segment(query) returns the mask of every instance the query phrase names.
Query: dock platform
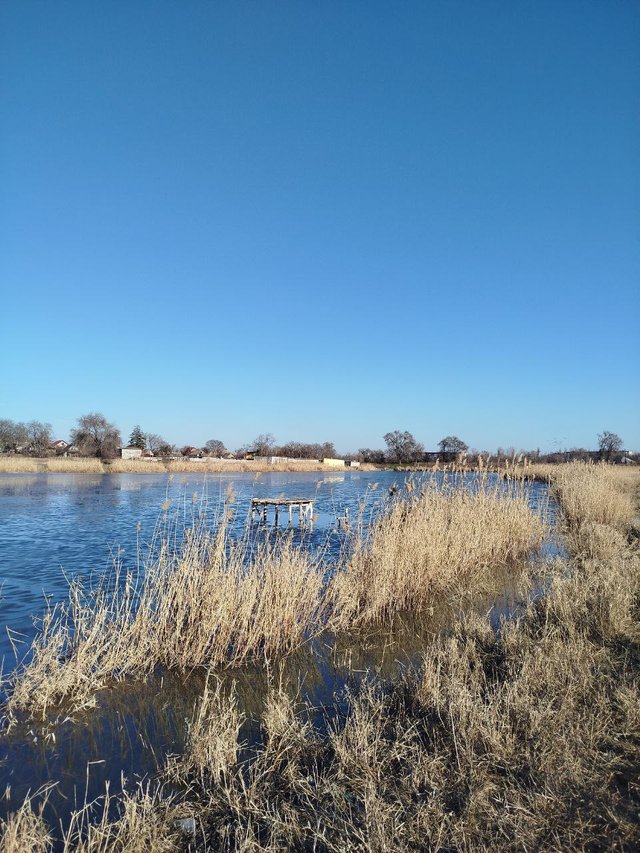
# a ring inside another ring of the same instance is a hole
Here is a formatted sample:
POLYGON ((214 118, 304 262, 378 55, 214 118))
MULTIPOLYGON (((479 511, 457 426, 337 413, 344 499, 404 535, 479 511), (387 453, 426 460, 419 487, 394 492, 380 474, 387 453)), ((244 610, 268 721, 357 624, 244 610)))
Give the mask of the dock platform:
POLYGON ((256 498, 251 499, 251 521, 254 522, 254 514, 257 514, 258 519, 266 523, 268 509, 273 506, 274 512, 274 524, 278 525, 280 507, 288 511, 289 524, 292 524, 294 511, 298 511, 299 524, 308 523, 313 523, 313 501, 305 498, 268 498, 264 499, 256 498))

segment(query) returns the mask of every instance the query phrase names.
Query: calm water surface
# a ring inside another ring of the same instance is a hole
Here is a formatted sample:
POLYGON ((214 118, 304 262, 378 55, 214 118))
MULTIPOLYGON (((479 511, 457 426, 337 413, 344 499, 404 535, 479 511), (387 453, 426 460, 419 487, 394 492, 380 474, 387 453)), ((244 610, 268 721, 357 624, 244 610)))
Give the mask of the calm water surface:
MULTIPOLYGON (((362 511, 366 518, 380 509, 391 489, 402 488, 409 474, 389 471, 362 472, 348 471, 331 473, 94 475, 0 475, 0 649, 6 674, 16 664, 9 636, 25 651, 34 632, 33 619, 47 603, 65 599, 68 577, 112 570, 114 555, 119 553, 125 566, 132 566, 147 552, 159 529, 167 525, 179 530, 203 513, 213 526, 225 503, 233 508, 233 530, 240 536, 247 527, 251 497, 286 497, 314 499, 315 520, 311 529, 293 528, 293 536, 330 559, 337 556, 344 544, 344 529, 337 524, 347 509, 352 520, 362 511)), ((11 785, 12 801, 0 803, 0 815, 18 804, 27 791, 52 780, 59 783, 48 804, 48 819, 58 822, 76 802, 103 794, 106 779, 117 791, 122 771, 131 780, 152 775, 168 753, 182 751, 185 724, 201 686, 199 674, 186 681, 175 678, 151 679, 144 685, 124 685, 100 693, 98 708, 83 715, 76 723, 59 726, 52 740, 33 727, 21 726, 9 736, 0 735, 0 791, 11 785)), ((438 630, 452 616, 445 605, 421 625, 406 625, 391 636, 335 646, 317 644, 313 653, 286 661, 282 677, 291 691, 321 707, 334 701, 334 693, 371 670, 390 676, 419 657, 426 635, 438 630)), ((236 681, 242 706, 249 719, 244 737, 250 740, 267 688, 265 672, 247 669, 224 676, 236 681)), ((498 612, 509 611, 520 596, 512 577, 497 578, 478 606, 498 612)), ((555 511, 542 484, 527 485, 531 505, 547 507, 552 520, 555 511)), ((264 536, 266 531, 258 526, 253 535, 264 536)), ((274 535, 270 521, 267 535, 274 535)))

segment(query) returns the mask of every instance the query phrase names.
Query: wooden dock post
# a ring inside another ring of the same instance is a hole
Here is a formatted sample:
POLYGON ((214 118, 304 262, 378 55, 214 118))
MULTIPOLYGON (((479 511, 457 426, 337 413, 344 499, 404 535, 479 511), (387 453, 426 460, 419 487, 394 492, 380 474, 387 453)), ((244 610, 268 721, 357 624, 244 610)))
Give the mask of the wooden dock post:
POLYGON ((289 524, 292 524, 293 516, 293 512, 297 509, 299 516, 299 525, 301 526, 306 523, 313 524, 313 501, 306 499, 268 498, 264 499, 254 498, 251 501, 251 522, 253 523, 255 511, 258 515, 258 519, 262 515, 262 521, 266 526, 267 520, 267 511, 270 506, 274 506, 274 525, 278 527, 279 519, 279 511, 280 507, 286 507, 288 511, 289 524))

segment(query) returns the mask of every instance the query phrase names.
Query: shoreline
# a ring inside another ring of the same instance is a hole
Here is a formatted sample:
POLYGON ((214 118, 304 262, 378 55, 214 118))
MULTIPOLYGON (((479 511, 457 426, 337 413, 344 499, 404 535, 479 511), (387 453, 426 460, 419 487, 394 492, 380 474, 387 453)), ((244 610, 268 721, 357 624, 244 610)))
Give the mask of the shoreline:
POLYGON ((106 462, 96 458, 79 458, 63 459, 55 457, 44 458, 16 456, 0 457, 0 474, 125 474, 200 473, 257 473, 280 472, 317 472, 366 471, 379 470, 378 466, 366 463, 354 468, 323 463, 313 460, 292 460, 285 462, 268 463, 259 461, 208 459, 141 459, 135 460, 117 459, 106 462))

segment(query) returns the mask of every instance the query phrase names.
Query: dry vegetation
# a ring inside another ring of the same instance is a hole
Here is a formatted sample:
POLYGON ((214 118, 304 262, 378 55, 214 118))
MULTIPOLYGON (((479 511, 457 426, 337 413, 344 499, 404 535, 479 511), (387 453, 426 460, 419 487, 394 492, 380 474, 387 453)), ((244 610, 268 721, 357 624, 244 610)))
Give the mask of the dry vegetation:
POLYGON ((351 557, 326 582, 326 567, 288 539, 252 547, 247 540, 233 541, 225 518, 214 535, 201 524, 190 531, 176 554, 167 543, 140 575, 125 574, 118 568, 96 588, 85 590, 79 582, 72 583, 68 602, 46 613, 25 665, 17 667, 4 711, 12 722, 21 711, 43 718, 63 701, 66 714, 95 703, 95 693, 113 679, 144 676, 160 667, 185 673, 197 667, 236 667, 251 661, 273 661, 297 648, 324 629, 345 630, 389 620, 399 611, 421 612, 433 594, 467 582, 486 565, 501 566, 539 546, 545 523, 529 508, 524 495, 480 488, 475 492, 435 487, 392 503, 390 510, 379 518, 364 542, 359 540, 351 557))
POLYGON ((572 527, 588 523, 607 525, 621 532, 627 532, 632 525, 635 512, 633 489, 638 480, 638 475, 635 469, 630 470, 620 466, 592 465, 581 463, 574 463, 564 466, 559 466, 552 479, 553 484, 568 522, 572 527))
POLYGON ((205 666, 220 667, 237 666, 255 659, 273 659, 292 651, 323 625, 328 604, 320 565, 312 561, 307 551, 285 539, 274 545, 266 543, 249 552, 249 543, 232 541, 225 521, 215 535, 198 526, 187 535, 177 555, 164 546, 142 575, 117 573, 94 589, 84 590, 78 581, 72 584, 68 603, 47 613, 26 664, 17 669, 5 710, 10 721, 22 710, 45 719, 50 709, 63 702, 67 713, 95 704, 95 693, 113 679, 144 676, 160 666, 182 672, 205 666))
POLYGON ((0 819, 0 840, 3 853, 46 853, 51 849, 52 837, 42 817, 42 811, 46 802, 46 794, 35 797, 39 802, 34 806, 33 798, 27 797, 18 809, 9 815, 6 821, 0 819))
MULTIPOLYGON (((107 474, 138 473, 229 473, 233 474, 247 472, 283 472, 326 471, 328 467, 320 462, 309 460, 293 460, 271 464, 262 461, 228 460, 212 458, 194 459, 168 459, 156 458, 127 460, 117 459, 106 461, 96 458, 65 458, 51 457, 45 458, 27 457, 14 454, 7 456, 0 455, 0 473, 84 473, 107 474)), ((376 467, 364 464, 360 467, 364 470, 376 467)))
POLYGON ((546 531, 544 519, 532 512, 522 488, 501 489, 484 487, 475 492, 446 485, 442 487, 428 486, 416 496, 396 502, 384 516, 357 540, 356 547, 344 571, 336 575, 333 589, 338 628, 347 629, 390 619, 399 612, 413 613, 422 611, 435 596, 469 583, 487 567, 496 568, 521 557, 540 545, 546 531))
POLYGON ((10 456, 0 455, 0 473, 81 473, 102 474, 107 469, 100 459, 92 458, 67 459, 54 457, 46 458, 27 457, 15 454, 10 456))
MULTIPOLYGON (((640 681, 640 555, 636 538, 628 535, 635 508, 611 494, 637 494, 639 478, 596 468, 569 467, 554 481, 566 508, 570 556, 557 563, 545 595, 531 602, 523 615, 493 630, 487 618, 462 617, 425 648, 421 665, 393 684, 372 676, 358 691, 347 695, 325 712, 323 725, 314 724, 314 712, 275 686, 268 696, 261 716, 262 742, 251 754, 240 748, 241 714, 236 696, 211 676, 188 724, 186 752, 170 761, 154 789, 142 789, 119 799, 120 818, 111 821, 105 816, 89 827, 86 809, 73 818, 64 850, 313 850, 317 851, 512 850, 634 850, 640 842, 640 681), (162 786, 168 781, 181 793, 167 797, 162 786)), ((468 506, 442 494, 443 507, 431 508, 432 495, 419 496, 381 521, 364 550, 344 572, 359 571, 367 558, 377 586, 387 581, 383 566, 400 560, 407 573, 427 564, 411 522, 422 524, 431 512, 472 512, 468 506), (406 562, 395 538, 401 537, 421 559, 406 562)), ((35 838, 33 849, 49 850, 46 828, 29 802, 3 825, 5 850, 15 837, 35 838)), ((491 554, 492 545, 483 544, 488 519, 501 518, 506 509, 485 503, 477 510, 484 523, 459 532, 474 554, 491 554)), ((404 587, 394 573, 389 587, 399 583, 402 606, 420 606, 423 600, 415 586, 404 587)), ((391 599, 372 609, 369 596, 350 612, 387 617, 391 599)), ((430 588, 437 582, 432 565, 424 576, 430 588)), ((461 572, 473 572, 473 564, 460 559, 461 572)), ((446 539, 431 546, 456 548, 446 539)), ((494 558, 508 557, 506 550, 497 548, 494 558)), ((458 518, 454 513, 447 530, 455 529, 458 518)))

